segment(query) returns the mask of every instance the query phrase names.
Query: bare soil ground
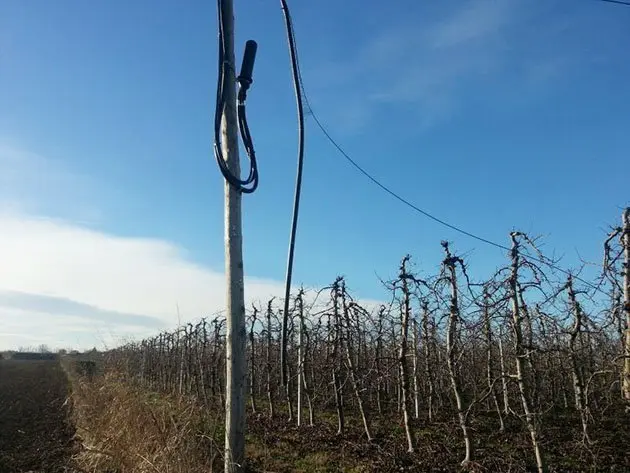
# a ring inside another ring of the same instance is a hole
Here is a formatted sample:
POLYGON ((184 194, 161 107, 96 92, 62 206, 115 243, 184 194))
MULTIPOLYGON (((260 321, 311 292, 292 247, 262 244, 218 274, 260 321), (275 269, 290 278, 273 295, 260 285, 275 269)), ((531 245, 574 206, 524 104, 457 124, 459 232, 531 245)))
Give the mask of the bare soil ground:
POLYGON ((67 378, 58 361, 26 361, 0 360, 0 473, 53 473, 70 472, 69 462, 73 452, 73 442, 74 430, 69 420, 70 402, 66 403, 69 386, 67 378))
MULTIPOLYGON (((518 419, 507 418, 506 432, 499 434, 495 417, 490 414, 477 416, 473 424, 476 459, 467 469, 460 468, 459 463, 465 455, 460 431, 455 421, 434 423, 429 425, 414 421, 418 448, 414 454, 407 453, 403 429, 393 418, 390 424, 373 423, 375 442, 368 443, 362 431, 360 419, 350 418, 344 436, 337 436, 334 421, 322 423, 321 415, 317 426, 297 428, 281 419, 271 421, 265 418, 251 419, 248 424, 249 436, 247 448, 248 463, 252 473, 335 472, 362 473, 370 472, 389 473, 409 472, 420 473, 447 473, 456 472, 479 473, 536 473, 532 450, 528 435, 518 419)), ((580 442, 580 426, 577 419, 551 415, 545 416, 545 431, 541 441, 550 473, 630 473, 630 430, 628 426, 629 417, 622 411, 597 420, 591 427, 592 445, 580 442)))

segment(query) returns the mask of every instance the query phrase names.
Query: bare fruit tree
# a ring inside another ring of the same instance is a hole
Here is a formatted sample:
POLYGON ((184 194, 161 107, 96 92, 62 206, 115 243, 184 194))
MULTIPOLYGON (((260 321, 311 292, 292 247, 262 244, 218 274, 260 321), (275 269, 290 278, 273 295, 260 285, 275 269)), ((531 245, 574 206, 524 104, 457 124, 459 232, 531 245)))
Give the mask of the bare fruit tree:
MULTIPOLYGON (((471 268, 444 243, 439 272, 418 278, 412 271, 410 256, 404 256, 392 281, 384 283, 386 297, 377 303, 365 302, 351 292, 342 276, 321 290, 301 290, 291 297, 290 311, 286 315, 286 344, 287 378, 284 387, 281 382, 283 300, 270 299, 247 310, 245 377, 253 422, 267 422, 266 428, 285 430, 282 424, 299 422, 301 430, 316 426, 318 438, 330 430, 335 445, 365 439, 367 452, 385 451, 389 444, 406 450, 407 460, 416 463, 436 438, 455 438, 461 445, 463 464, 474 470, 479 464, 493 472, 493 464, 483 464, 488 456, 497 455, 494 447, 526 438, 530 458, 514 455, 504 461, 520 462, 520 472, 533 468, 540 473, 548 468, 543 454, 558 429, 571 428, 583 456, 592 455, 594 463, 603 461, 593 446, 602 441, 603 423, 622 416, 627 403, 628 341, 628 211, 624 212, 623 225, 613 229, 606 240, 603 276, 590 283, 575 270, 569 280, 550 269, 558 265, 541 254, 538 242, 519 232, 512 232, 509 262, 487 277, 470 281, 471 268), (435 437, 437 431, 449 437, 435 437)), ((106 352, 105 368, 120 379, 169 396, 194 400, 209 412, 221 412, 229 398, 228 373, 221 369, 230 353, 226 317, 218 314, 106 352)))

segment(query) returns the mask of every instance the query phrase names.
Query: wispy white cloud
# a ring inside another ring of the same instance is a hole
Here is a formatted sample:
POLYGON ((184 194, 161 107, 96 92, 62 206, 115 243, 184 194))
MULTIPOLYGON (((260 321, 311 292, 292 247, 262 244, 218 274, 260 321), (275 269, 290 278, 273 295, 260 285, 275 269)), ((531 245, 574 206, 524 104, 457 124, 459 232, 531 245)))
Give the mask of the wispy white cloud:
POLYGON ((347 132, 355 132, 358 124, 368 124, 373 116, 382 111, 384 106, 407 106, 406 113, 415 114, 414 123, 429 126, 442 122, 458 111, 471 95, 486 93, 509 82, 512 90, 535 88, 559 78, 575 61, 569 58, 573 53, 566 43, 566 36, 574 35, 578 23, 562 18, 562 29, 546 13, 543 7, 519 0, 476 0, 458 4, 458 8, 441 4, 435 8, 431 19, 409 25, 409 20, 399 18, 375 34, 358 50, 343 61, 322 63, 305 72, 306 85, 315 89, 315 106, 325 101, 329 120, 347 132), (334 93, 334 101, 326 102, 325 95, 334 93), (536 32, 531 27, 531 21, 536 21, 536 32), (553 46, 562 42, 562 50, 553 46), (342 95, 345 99, 340 102, 335 99, 342 95))
MULTIPOLYGON (((185 249, 172 242, 150 237, 142 238, 123 237, 111 232, 98 230, 84 220, 85 209, 99 209, 93 195, 84 191, 87 185, 98 184, 67 169, 59 162, 14 147, 0 146, 0 259, 0 349, 46 344, 52 347, 73 347, 112 346, 130 338, 139 338, 154 334, 163 329, 224 311, 226 288, 223 268, 214 268, 197 264, 185 249), (85 207, 76 205, 70 197, 82 196, 85 207)), ((245 288, 247 307, 254 302, 264 303, 271 297, 282 299, 285 290, 282 282, 246 275, 245 288)), ((376 303, 365 301, 370 307, 376 303)), ((307 300, 314 296, 310 291, 307 300)))
POLYGON ((503 0, 483 0, 466 3, 462 8, 452 9, 453 13, 429 28, 426 36, 429 46, 438 49, 460 47, 470 47, 471 43, 480 42, 487 42, 498 34, 502 29, 510 24, 518 13, 517 10, 518 6, 516 2, 503 0))
MULTIPOLYGON (((5 270, 0 273, 0 318, 6 328, 8 323, 26 328, 22 317, 15 314, 24 311, 47 316, 47 323, 38 328, 39 335, 49 333, 52 342, 60 343, 60 327, 77 317, 84 322, 85 331, 94 332, 93 327, 120 332, 121 327, 128 326, 136 328, 133 332, 146 334, 154 332, 159 326, 171 326, 178 321, 178 309, 182 320, 190 320, 219 311, 224 307, 225 287, 223 272, 199 265, 188 259, 184 250, 169 242, 146 238, 126 238, 91 230, 65 221, 14 214, 0 215, 0 259, 5 270)), ((246 290, 249 301, 264 299, 282 293, 282 283, 255 278, 246 278, 246 290)))
MULTIPOLYGON (((128 238, 91 230, 69 222, 17 214, 0 214, 0 258, 4 269, 0 275, 0 349, 25 345, 33 346, 42 343, 57 347, 72 346, 111 346, 129 338, 138 338, 154 334, 159 330, 221 312, 225 306, 225 277, 223 271, 202 266, 189 259, 183 249, 169 242, 148 238, 128 238)), ((248 308, 253 303, 263 303, 272 297, 282 298, 284 288, 282 282, 246 276, 245 289, 248 308)), ((367 307, 374 307, 378 301, 361 301, 367 307)), ((315 292, 310 290, 307 301, 312 301, 315 292)))

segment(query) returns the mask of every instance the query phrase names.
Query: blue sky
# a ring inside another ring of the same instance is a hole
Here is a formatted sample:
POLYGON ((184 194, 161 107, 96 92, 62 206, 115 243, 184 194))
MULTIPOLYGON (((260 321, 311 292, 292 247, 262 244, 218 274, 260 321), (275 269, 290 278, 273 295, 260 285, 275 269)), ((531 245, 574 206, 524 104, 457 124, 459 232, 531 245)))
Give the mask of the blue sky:
MULTIPOLYGON (((0 278, 0 315, 6 326, 0 345, 37 343, 90 345, 96 337, 143 334, 154 325, 136 322, 156 317, 165 325, 176 323, 175 306, 180 304, 180 317, 192 319, 223 305, 223 183, 212 154, 212 122, 216 76, 216 14, 213 2, 59 0, 55 2, 6 0, 0 6, 0 228, 6 274, 0 278), (80 335, 69 335, 74 316, 84 321, 80 335), (33 335, 43 320, 50 326, 44 335, 33 335)), ((413 203, 467 230, 504 244, 513 228, 545 236, 545 250, 564 256, 563 265, 573 268, 582 258, 599 261, 606 226, 618 222, 622 207, 630 203, 627 183, 630 113, 629 8, 593 0, 498 0, 423 2, 400 0, 394 9, 388 2, 321 0, 317 2, 291 2, 305 86, 314 110, 335 138, 362 166, 413 203)), ((374 187, 342 159, 308 118, 304 189, 296 256, 295 282, 311 286, 327 284, 338 274, 347 275, 349 286, 363 299, 383 297, 378 278, 394 275, 400 257, 411 252, 420 270, 433 272, 441 256, 439 241, 446 238, 469 257, 472 272, 481 278, 504 261, 504 254, 417 215, 374 187)), ((247 109, 260 165, 260 190, 244 198, 245 264, 249 296, 262 298, 280 289, 284 273, 295 169, 296 124, 288 54, 279 1, 235 1, 238 61, 245 39, 257 39, 259 48, 247 109)))

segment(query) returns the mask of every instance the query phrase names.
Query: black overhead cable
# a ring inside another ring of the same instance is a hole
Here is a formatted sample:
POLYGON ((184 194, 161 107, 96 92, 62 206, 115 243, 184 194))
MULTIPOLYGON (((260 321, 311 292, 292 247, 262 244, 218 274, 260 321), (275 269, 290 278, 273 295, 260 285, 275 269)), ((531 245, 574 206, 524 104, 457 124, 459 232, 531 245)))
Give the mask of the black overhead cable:
MULTIPOLYGON (((302 82, 304 100, 314 121, 329 141, 350 164, 374 184, 387 193, 402 203, 424 216, 450 229, 486 244, 507 251, 511 251, 511 248, 501 244, 474 234, 459 227, 449 223, 422 209, 401 196, 390 188, 383 184, 377 179, 362 167, 335 141, 319 119, 312 108, 304 91, 304 86, 302 82)), ((571 275, 575 279, 592 288, 600 292, 604 293, 599 287, 558 266, 552 262, 543 258, 539 258, 532 255, 527 255, 528 259, 538 262, 567 275, 571 275)))
POLYGON ((292 77, 296 100, 298 120, 298 151, 296 181, 293 208, 288 255, 285 288, 284 306, 281 335, 281 386, 287 386, 287 358, 286 347, 288 318, 295 246, 303 172, 304 150, 304 117, 301 79, 291 15, 286 0, 280 0, 284 18, 291 61, 292 77))
POLYGON ((628 2, 620 0, 598 0, 600 1, 608 3, 619 4, 619 5, 630 6, 630 2, 628 2))
MULTIPOLYGON (((415 211, 439 224, 478 241, 505 251, 512 251, 509 247, 472 233, 441 219, 412 203, 387 186, 382 183, 356 162, 338 143, 331 135, 316 115, 308 99, 300 69, 294 32, 290 12, 287 5, 286 0, 280 0, 284 15, 290 51, 294 86, 298 110, 299 130, 299 144, 298 167, 289 253, 285 294, 282 334, 282 341, 286 340, 287 321, 289 306, 290 286, 292 271, 294 247, 301 188, 304 144, 304 124, 303 101, 306 106, 310 115, 328 140, 351 165, 379 188, 397 200, 415 211)), ((545 265, 566 275, 570 276, 598 292, 606 293, 597 286, 560 267, 543 256, 539 258, 532 255, 527 255, 528 259, 545 265)), ((281 353, 282 376, 283 386, 286 376, 284 365, 286 361, 286 354, 282 348, 281 353)), ((598 0, 600 1, 630 5, 620 0, 598 0)))
MULTIPOLYGON (((505 251, 512 251, 509 247, 472 233, 441 219, 412 203, 390 188, 382 183, 354 160, 331 135, 315 113, 306 93, 302 76, 298 66, 297 70, 299 85, 302 97, 310 115, 327 139, 350 164, 379 188, 400 202, 417 212, 441 225, 481 242, 505 251)), ((570 275, 575 279, 595 290, 604 293, 599 287, 558 266, 551 261, 543 258, 539 258, 529 254, 527 258, 531 260, 545 265, 566 275, 570 275)))
POLYGON ((224 178, 231 186, 243 193, 252 193, 257 189, 259 179, 257 163, 252 139, 247 122, 245 104, 247 91, 252 82, 252 73, 257 46, 254 41, 247 41, 240 74, 236 79, 239 85, 237 104, 238 125, 243 143, 250 162, 250 170, 247 178, 243 179, 233 174, 225 162, 222 151, 221 124, 224 109, 226 104, 225 89, 226 82, 236 71, 226 75, 226 70, 229 66, 225 57, 225 41, 223 11, 223 0, 217 0, 218 14, 219 39, 217 92, 215 108, 214 129, 215 138, 214 143, 214 152, 217 163, 224 178))

